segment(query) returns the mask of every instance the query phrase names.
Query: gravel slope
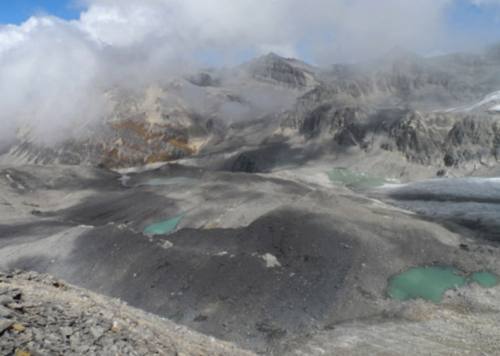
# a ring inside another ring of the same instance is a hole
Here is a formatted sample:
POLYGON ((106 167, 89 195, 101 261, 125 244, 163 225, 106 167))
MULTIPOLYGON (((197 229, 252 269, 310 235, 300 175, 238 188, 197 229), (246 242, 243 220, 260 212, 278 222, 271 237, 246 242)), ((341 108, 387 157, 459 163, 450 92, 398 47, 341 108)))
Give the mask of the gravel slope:
POLYGON ((230 344, 204 336, 168 321, 133 308, 117 300, 106 298, 72 286, 46 275, 42 275, 31 272, 0 273, 0 355, 7 355, 173 355, 252 355, 252 353, 241 350, 230 344))

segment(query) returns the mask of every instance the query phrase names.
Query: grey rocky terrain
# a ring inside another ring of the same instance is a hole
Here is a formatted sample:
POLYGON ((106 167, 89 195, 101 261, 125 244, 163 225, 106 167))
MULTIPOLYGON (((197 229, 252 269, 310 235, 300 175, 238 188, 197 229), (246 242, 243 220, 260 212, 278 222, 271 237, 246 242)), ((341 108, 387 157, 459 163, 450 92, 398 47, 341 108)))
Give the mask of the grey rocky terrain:
POLYGON ((74 287, 52 277, 31 272, 0 273, 0 354, 6 355, 169 355, 252 355, 252 353, 241 350, 232 345, 201 335, 178 326, 168 321, 132 308, 120 301, 102 297, 85 290, 74 287))
MULTIPOLYGON (((411 306, 388 299, 386 294, 387 282, 390 277, 412 266, 427 265, 452 265, 469 272, 488 270, 499 274, 498 246, 493 242, 486 243, 476 230, 464 230, 421 218, 331 183, 318 172, 316 182, 300 171, 260 174, 214 172, 177 165, 167 165, 155 170, 129 174, 124 187, 120 175, 83 167, 27 166, 4 169, 1 174, 3 195, 2 214, 5 218, 0 228, 0 268, 4 270, 22 269, 49 273, 79 286, 123 300, 131 305, 164 317, 203 333, 235 343, 244 348, 267 354, 294 352, 295 346, 308 344, 310 338, 332 328, 338 329, 353 320, 363 320, 370 325, 386 318, 404 323, 408 319, 402 311, 411 306), (183 214, 177 231, 165 236, 146 236, 143 231, 149 224, 183 214)), ((499 288, 480 291, 476 299, 463 299, 460 295, 470 293, 466 286, 458 296, 450 300, 450 308, 464 309, 476 317, 475 310, 496 310, 495 304, 483 306, 484 299, 499 288)), ((421 307, 431 313, 435 307, 430 303, 421 307)), ((361 345, 349 344, 355 351, 361 345)))
MULTIPOLYGON (((237 354, 242 349, 266 355, 402 355, 500 354, 498 322, 500 285, 483 288, 473 282, 447 291, 441 304, 420 300, 403 301, 390 298, 387 287, 391 278, 415 266, 452 266, 467 275, 484 270, 500 276, 498 222, 500 207, 498 180, 500 152, 500 113, 496 93, 500 88, 500 60, 490 52, 425 58, 397 49, 375 62, 319 68, 272 54, 231 69, 208 69, 133 93, 115 88, 106 94, 114 110, 98 127, 88 127, 84 135, 50 147, 41 146, 27 129, 0 158, 0 271, 26 270, 53 275, 86 290, 68 287, 70 293, 82 293, 103 301, 102 308, 120 308, 148 321, 155 331, 167 324, 164 345, 156 336, 127 334, 130 343, 118 342, 106 313, 95 323, 107 325, 101 343, 87 345, 95 334, 78 319, 75 324, 83 345, 98 354, 112 344, 124 353, 148 354, 152 349, 161 354, 177 350, 181 354, 237 354), (222 341, 209 342, 197 332, 222 341), (132 307, 109 300, 117 297, 132 307), (177 334, 174 323, 188 334, 177 334), (157 319, 133 307, 169 320, 157 319)), ((15 289, 38 290, 31 284, 53 288, 49 278, 27 273, 1 277, 15 289)), ((33 352, 48 352, 42 344, 21 344, 23 336, 9 325, 0 339, 0 344, 33 352)), ((13 323, 29 324, 31 315, 21 315, 13 323)))

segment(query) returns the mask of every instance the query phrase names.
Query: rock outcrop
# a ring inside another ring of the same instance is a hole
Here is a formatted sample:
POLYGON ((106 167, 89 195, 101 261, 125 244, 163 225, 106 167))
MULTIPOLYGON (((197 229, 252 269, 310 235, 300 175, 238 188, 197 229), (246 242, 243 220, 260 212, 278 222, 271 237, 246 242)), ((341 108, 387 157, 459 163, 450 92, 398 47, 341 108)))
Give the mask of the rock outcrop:
POLYGON ((272 53, 270 53, 251 62, 246 66, 249 73, 255 79, 294 88, 303 88, 311 85, 313 81, 313 68, 304 63, 297 60, 284 58, 272 53))
POLYGON ((352 93, 344 105, 340 100, 336 91, 329 88, 317 87, 299 99, 294 109, 284 114, 281 126, 282 130, 290 135, 299 135, 307 142, 334 144, 334 151, 338 153, 350 147, 358 147, 363 153, 381 149, 390 152, 399 152, 410 163, 439 167, 450 167, 469 170, 479 166, 497 165, 500 149, 500 116, 495 113, 481 112, 429 112, 406 108, 377 108, 363 103, 362 99, 354 104, 357 93, 352 93))

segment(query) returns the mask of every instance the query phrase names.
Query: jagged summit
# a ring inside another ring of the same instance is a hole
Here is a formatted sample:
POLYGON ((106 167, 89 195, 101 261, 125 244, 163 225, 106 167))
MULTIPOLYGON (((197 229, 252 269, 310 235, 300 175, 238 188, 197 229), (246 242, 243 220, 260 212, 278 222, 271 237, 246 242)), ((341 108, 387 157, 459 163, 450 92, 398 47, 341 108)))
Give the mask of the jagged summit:
POLYGON ((254 60, 254 61, 265 60, 269 60, 273 61, 275 60, 277 61, 290 59, 291 58, 284 57, 279 55, 272 51, 255 59, 254 60))
POLYGON ((284 58, 272 52, 268 54, 257 58, 245 65, 246 68, 252 77, 258 80, 262 80, 267 82, 291 87, 300 89, 312 86, 314 84, 313 69, 310 65, 298 60, 289 58, 284 58))

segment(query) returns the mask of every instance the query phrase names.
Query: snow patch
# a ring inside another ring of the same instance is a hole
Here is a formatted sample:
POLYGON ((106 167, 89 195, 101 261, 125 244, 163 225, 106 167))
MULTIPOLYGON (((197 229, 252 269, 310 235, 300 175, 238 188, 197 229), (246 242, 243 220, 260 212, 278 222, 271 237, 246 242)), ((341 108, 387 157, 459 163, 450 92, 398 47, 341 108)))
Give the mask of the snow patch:
POLYGON ((120 169, 114 169, 113 171, 119 173, 117 174, 125 175, 142 173, 158 169, 173 162, 157 162, 155 163, 148 164, 141 166, 131 167, 120 169))
POLYGON ((6 177, 9 182, 17 187, 17 189, 24 190, 26 190, 26 187, 20 183, 16 182, 12 177, 10 174, 5 174, 6 177))
POLYGON ((392 189, 401 188, 409 185, 405 183, 387 183, 377 188, 380 189, 392 189))
POLYGON ((126 187, 128 182, 130 181, 131 177, 129 175, 125 174, 123 176, 122 174, 120 178, 119 179, 119 180, 122 185, 122 186, 126 187))
MULTIPOLYGON (((482 107, 488 104, 500 101, 500 91, 496 91, 484 97, 484 99, 470 106, 465 106, 447 109, 448 110, 444 110, 445 113, 460 112, 469 112, 482 107)), ((498 105, 496 105, 489 109, 489 111, 500 111, 500 105, 496 104, 498 105)))
POLYGON ((166 250, 167 250, 173 247, 174 245, 171 241, 167 240, 162 244, 162 248, 166 250))
POLYGON ((261 256, 261 257, 264 261, 266 265, 266 268, 274 268, 281 267, 281 263, 279 261, 274 255, 267 253, 261 256))
POLYGON ((483 100, 472 106, 467 109, 466 110, 466 111, 470 111, 480 107, 491 102, 495 101, 500 100, 500 91, 497 91, 486 96, 483 100))

